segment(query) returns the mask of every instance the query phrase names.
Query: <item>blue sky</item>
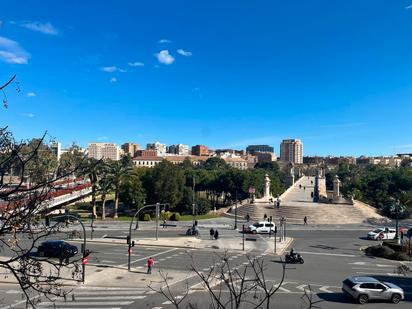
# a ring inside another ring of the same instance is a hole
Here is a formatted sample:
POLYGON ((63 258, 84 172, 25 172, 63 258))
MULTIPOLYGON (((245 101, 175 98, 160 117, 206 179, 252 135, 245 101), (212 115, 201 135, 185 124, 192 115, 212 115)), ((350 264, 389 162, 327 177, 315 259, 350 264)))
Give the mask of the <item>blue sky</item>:
POLYGON ((45 131, 65 145, 74 141, 83 146, 91 141, 136 142, 144 145, 148 142, 203 144, 213 147, 243 148, 249 144, 271 144, 278 150, 282 138, 301 138, 304 144, 304 153, 310 155, 377 155, 412 151, 412 0, 356 0, 334 1, 327 0, 263 1, 258 0, 160 1, 40 1, 1 1, 0 9, 0 82, 17 73, 20 92, 15 91, 14 85, 6 90, 10 108, 0 110, 0 125, 6 125, 21 139, 40 135, 45 131))

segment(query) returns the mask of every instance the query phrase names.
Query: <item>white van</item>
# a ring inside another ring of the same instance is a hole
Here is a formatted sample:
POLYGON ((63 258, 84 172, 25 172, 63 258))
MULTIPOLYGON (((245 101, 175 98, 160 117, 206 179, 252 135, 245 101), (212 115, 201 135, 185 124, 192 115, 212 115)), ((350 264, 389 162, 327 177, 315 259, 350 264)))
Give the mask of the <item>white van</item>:
POLYGON ((253 224, 248 227, 248 232, 253 234, 260 233, 273 233, 275 230, 275 223, 273 222, 266 221, 262 221, 253 224))

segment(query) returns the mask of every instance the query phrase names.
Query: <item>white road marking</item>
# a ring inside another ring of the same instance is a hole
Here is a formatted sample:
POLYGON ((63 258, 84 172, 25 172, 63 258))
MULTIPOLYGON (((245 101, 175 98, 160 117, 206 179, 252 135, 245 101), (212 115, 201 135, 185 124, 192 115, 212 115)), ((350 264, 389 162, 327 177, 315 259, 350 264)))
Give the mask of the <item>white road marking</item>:
MULTIPOLYGON (((77 309, 78 307, 79 306, 96 306, 115 305, 130 305, 135 302, 131 301, 130 301, 110 302, 104 301, 106 302, 75 302, 76 306, 77 309)), ((73 306, 74 304, 75 303, 67 302, 44 302, 37 304, 38 307, 42 307, 46 306, 49 307, 54 305, 59 306, 65 306, 63 307, 69 306, 73 306)))
POLYGON ((310 252, 302 251, 298 253, 303 254, 308 254, 319 255, 332 256, 349 257, 357 257, 356 255, 344 254, 327 253, 319 252, 310 252))
MULTIPOLYGON (((150 257, 154 257, 164 254, 174 251, 178 250, 178 248, 173 248, 171 249, 157 253, 152 255, 147 255, 149 256, 145 257, 132 261, 131 264, 145 260, 146 260, 150 257)), ((120 266, 120 267, 129 265, 126 263, 121 265, 120 266)))
POLYGON ((82 290, 86 291, 91 290, 92 290, 111 291, 109 290, 115 291, 119 290, 126 291, 135 291, 146 290, 146 288, 140 288, 122 287, 105 287, 93 286, 90 286, 86 287, 80 287, 75 291, 82 290))
POLYGON ((23 292, 20 290, 21 291, 17 290, 9 290, 5 293, 8 294, 18 294, 23 292))
POLYGON ((368 263, 364 262, 354 262, 352 263, 348 263, 348 265, 365 265, 368 263))
POLYGON ((133 291, 129 290, 123 291, 120 290, 116 291, 87 291, 77 292, 75 291, 70 294, 76 295, 75 296, 77 300, 77 296, 83 295, 87 296, 98 295, 125 295, 138 294, 142 294, 146 292, 143 290, 133 291))
POLYGON ((327 293, 334 293, 332 291, 328 290, 329 286, 322 286, 324 287, 320 287, 319 290, 327 293))
POLYGON ((124 299, 125 300, 142 299, 146 297, 146 296, 141 295, 139 296, 134 296, 126 295, 115 297, 117 296, 105 296, 97 295, 95 296, 85 296, 75 297, 76 301, 88 300, 92 300, 96 299, 101 300, 120 300, 124 299))
POLYGON ((298 289, 302 291, 306 290, 304 289, 309 285, 306 284, 302 284, 304 285, 300 285, 295 288, 298 289))
POLYGON ((166 301, 161 304, 166 305, 172 304, 172 302, 170 301, 166 301))
POLYGON ((152 291, 148 291, 144 294, 148 294, 149 295, 157 293, 158 292, 154 291, 150 290, 152 291))

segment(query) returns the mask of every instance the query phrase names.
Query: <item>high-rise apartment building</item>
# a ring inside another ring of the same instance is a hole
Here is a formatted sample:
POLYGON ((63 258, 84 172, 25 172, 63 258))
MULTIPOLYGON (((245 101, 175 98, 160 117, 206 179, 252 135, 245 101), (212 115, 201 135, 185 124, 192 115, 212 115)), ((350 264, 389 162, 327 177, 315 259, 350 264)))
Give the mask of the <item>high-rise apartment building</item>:
POLYGON ((280 146, 280 158, 282 161, 294 163, 299 164, 303 163, 303 145, 300 139, 287 139, 283 140, 280 146))
POLYGON ((125 154, 129 154, 131 157, 135 157, 136 155, 137 150, 140 150, 140 148, 139 144, 133 143, 128 142, 128 143, 123 144, 121 147, 125 154))
POLYGON ((209 154, 209 150, 207 146, 201 145, 196 145, 192 147, 192 152, 191 150, 192 155, 201 156, 208 156, 209 154))
POLYGON ((89 143, 88 148, 88 157, 98 159, 98 160, 103 159, 107 159, 114 160, 116 161, 120 159, 121 151, 121 149, 114 143, 95 142, 93 143, 89 143))
POLYGON ((252 154, 253 156, 256 152, 265 153, 274 153, 274 147, 267 145, 249 145, 248 147, 247 145, 246 151, 248 154, 252 154))
POLYGON ((146 150, 155 150, 157 154, 157 156, 165 156, 166 154, 166 145, 159 142, 154 142, 156 143, 148 143, 146 147, 146 150))
POLYGON ((171 154, 182 155, 189 155, 189 147, 188 145, 180 144, 174 144, 176 145, 171 145, 168 147, 167 148, 167 152, 171 154))

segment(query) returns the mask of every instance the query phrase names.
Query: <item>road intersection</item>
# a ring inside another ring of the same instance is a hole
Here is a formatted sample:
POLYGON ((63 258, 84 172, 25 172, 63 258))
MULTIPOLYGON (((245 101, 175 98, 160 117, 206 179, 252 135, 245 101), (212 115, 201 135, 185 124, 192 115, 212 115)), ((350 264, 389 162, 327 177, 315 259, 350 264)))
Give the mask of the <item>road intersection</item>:
MULTIPOLYGON (((201 272, 206 272, 212 267, 222 263, 223 250, 191 249, 169 246, 156 246, 156 241, 150 246, 137 246, 133 248, 131 259, 132 272, 127 272, 127 261, 126 228, 97 229, 94 234, 95 239, 119 239, 118 243, 88 241, 88 248, 92 251, 87 268, 86 284, 82 285, 66 287, 72 290, 65 299, 57 299, 55 303, 43 299, 37 308, 60 308, 64 309, 95 308, 102 309, 117 308, 121 309, 136 308, 172 308, 171 302, 150 288, 157 290, 164 285, 159 270, 166 276, 176 297, 184 297, 186 289, 191 290, 184 304, 189 301, 198 304, 199 308, 208 308, 209 298, 208 292, 202 288, 199 277, 190 270, 192 264, 201 272), (151 256, 156 261, 153 275, 146 274, 146 259, 151 256)), ((304 291, 310 286, 321 308, 355 308, 359 306, 344 298, 340 290, 342 279, 352 275, 374 275, 386 280, 391 280, 403 287, 407 294, 407 299, 396 307, 401 308, 409 308, 412 300, 412 279, 394 274, 399 262, 367 257, 360 249, 372 243, 364 238, 367 229, 363 226, 342 230, 324 227, 320 231, 311 226, 303 228, 291 228, 288 233, 294 240, 292 246, 303 255, 306 262, 302 265, 287 265, 285 280, 273 299, 279 308, 300 308, 304 291)), ((240 269, 248 264, 248 258, 262 258, 265 262, 266 280, 270 283, 279 283, 282 272, 282 263, 279 256, 257 250, 244 252, 240 249, 228 252, 231 267, 240 269)), ((0 284, 2 298, 0 309, 11 308, 25 308, 17 285, 0 284)), ((226 241, 238 241, 241 236, 240 232, 221 226, 220 235, 226 241)), ((178 227, 159 230, 159 237, 181 236, 186 228, 178 227)), ((134 237, 153 237, 153 228, 137 231, 134 237)), ((201 224, 201 237, 208 238, 208 227, 201 224)), ((271 241, 267 236, 258 236, 256 243, 271 241)), ((387 303, 373 304, 373 308, 386 308, 387 303)))

